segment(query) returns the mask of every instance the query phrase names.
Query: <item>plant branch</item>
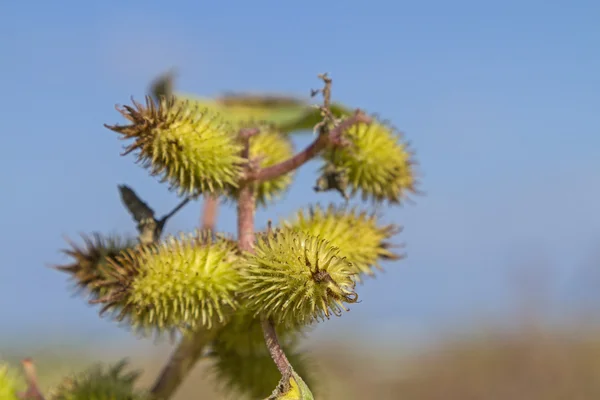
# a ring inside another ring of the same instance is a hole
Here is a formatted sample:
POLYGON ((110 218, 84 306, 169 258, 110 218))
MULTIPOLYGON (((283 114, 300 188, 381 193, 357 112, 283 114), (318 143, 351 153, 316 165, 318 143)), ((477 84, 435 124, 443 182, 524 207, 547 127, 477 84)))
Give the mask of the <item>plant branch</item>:
MULTIPOLYGON (((255 206, 256 202, 253 188, 254 182, 250 181, 241 182, 241 188, 238 203, 238 238, 240 251, 254 252, 255 226, 255 206)), ((280 373, 285 376, 292 368, 284 352, 279 343, 273 323, 269 320, 263 319, 261 323, 266 344, 271 355, 280 373)), ((244 149, 242 153, 243 157, 248 160, 249 154, 249 142, 248 138, 242 138, 244 141, 244 149)), ((247 163, 246 172, 251 173, 252 164, 247 163)), ((272 225, 270 220, 268 226, 268 232, 272 232, 272 225)))
POLYGON ((207 195, 204 200, 203 210, 201 220, 201 229, 204 230, 215 231, 216 221, 218 210, 219 203, 218 202, 218 197, 210 195, 207 195))
POLYGON ((279 342, 273 322, 269 319, 262 319, 261 324, 266 344, 272 358, 282 376, 285 376, 293 369, 283 350, 279 342))
POLYGON ((290 172, 298 168, 316 156, 330 144, 336 145, 340 145, 343 133, 353 125, 359 123, 371 123, 372 119, 360 110, 357 110, 353 115, 343 120, 336 126, 327 132, 320 133, 318 137, 307 147, 302 152, 298 153, 289 159, 278 164, 253 172, 251 171, 247 176, 250 181, 260 182, 273 179, 290 172))
POLYGON ((25 377, 27 384, 27 391, 19 396, 22 400, 45 400, 45 399, 39 388, 37 380, 37 374, 32 360, 28 358, 22 361, 22 365, 25 377))
MULTIPOLYGON (((319 125, 319 134, 315 141, 304 150, 286 161, 267 168, 261 169, 249 158, 250 138, 258 133, 258 129, 244 129, 239 132, 239 137, 243 144, 242 156, 246 161, 244 178, 240 182, 237 209, 238 227, 238 246, 240 250, 252 253, 254 249, 255 233, 255 213, 256 203, 254 187, 256 183, 278 177, 294 170, 316 156, 329 145, 342 145, 342 134, 353 125, 359 123, 371 123, 371 118, 365 115, 361 110, 357 110, 353 115, 343 120, 330 129, 328 123, 333 121, 329 112, 329 104, 331 80, 324 75, 322 79, 327 83, 323 92, 325 100, 322 110, 324 117, 323 124, 319 125)), ((184 336, 150 391, 157 400, 166 400, 170 398, 201 356, 203 350, 210 341, 218 335, 218 329, 213 329, 208 333, 204 330, 200 330, 189 336, 184 336)), ((278 369, 284 377, 291 372, 292 368, 278 340, 274 325, 271 320, 262 320, 261 323, 266 344, 271 355, 278 369)), ((205 197, 202 225, 203 229, 214 229, 218 199, 213 197, 205 197)), ((271 227, 269 223, 269 232, 271 227)))
MULTIPOLYGON (((238 216, 238 242, 240 250, 245 251, 252 252, 254 245, 254 228, 255 205, 254 182, 246 180, 240 183, 240 187, 237 210, 238 216)), ((246 176, 254 171, 249 161, 249 136, 242 136, 241 136, 244 146, 242 153, 242 157, 248 161, 246 164, 246 176)))
POLYGON ((212 340, 218 331, 216 329, 210 330, 200 329, 190 334, 183 337, 167 363, 161 372, 159 377, 155 382, 151 389, 152 397, 158 400, 165 400, 171 398, 184 379, 191 371, 202 354, 204 349, 212 340))

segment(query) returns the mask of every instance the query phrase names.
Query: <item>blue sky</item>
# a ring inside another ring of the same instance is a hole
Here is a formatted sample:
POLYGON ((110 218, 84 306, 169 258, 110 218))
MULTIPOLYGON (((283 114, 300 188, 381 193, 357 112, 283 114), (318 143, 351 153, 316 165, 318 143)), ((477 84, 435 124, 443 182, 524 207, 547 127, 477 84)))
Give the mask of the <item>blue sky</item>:
MULTIPOLYGON (((362 301, 341 319, 324 324, 323 332, 366 325, 371 333, 401 327, 399 331, 420 333, 476 315, 495 316, 516 304, 515 279, 526 265, 545 268, 556 304, 569 305, 581 297, 582 282, 594 287, 581 271, 600 264, 596 248, 600 240, 600 151, 599 119, 600 97, 600 4, 593 1, 445 1, 401 2, 390 1, 290 2, 260 1, 68 2, 25 1, 0 3, 0 73, 4 95, 0 97, 0 177, 4 215, 0 237, 0 317, 5 335, 36 335, 42 325, 50 335, 69 327, 89 337, 130 337, 69 293, 64 276, 44 266, 66 261, 57 251, 65 245, 63 234, 76 239, 78 232, 134 232, 134 226, 120 203, 116 184, 128 183, 162 215, 177 203, 177 199, 128 157, 119 157, 122 143, 101 124, 121 121, 113 106, 143 96, 150 80, 174 65, 180 71, 178 90, 208 96, 225 90, 282 92, 303 95, 319 85, 316 74, 327 71, 334 78, 334 99, 378 113, 402 129, 416 150, 426 196, 416 198, 416 205, 385 209, 385 219, 405 226, 400 239, 407 245, 407 260, 386 266, 387 273, 360 288, 362 301)), ((338 198, 310 192, 317 164, 311 163, 301 171, 297 182, 284 201, 258 217, 278 219, 311 202, 325 203, 338 198)), ((198 222, 199 204, 190 205, 167 226, 170 232, 192 229, 198 222)), ((235 227, 232 207, 220 211, 219 229, 232 231, 235 227)), ((308 143, 309 136, 297 137, 298 148, 308 143)))

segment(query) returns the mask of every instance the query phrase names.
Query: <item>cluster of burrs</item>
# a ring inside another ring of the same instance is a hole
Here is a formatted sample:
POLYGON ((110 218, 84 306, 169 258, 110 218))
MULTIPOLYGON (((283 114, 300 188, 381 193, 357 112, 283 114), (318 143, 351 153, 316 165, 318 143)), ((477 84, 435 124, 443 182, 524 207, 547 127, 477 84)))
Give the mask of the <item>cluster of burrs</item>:
MULTIPOLYGON (((134 154, 138 163, 183 198, 179 206, 161 218, 126 185, 119 186, 122 200, 138 226, 137 239, 96 233, 83 236, 84 246, 73 244, 65 251, 72 261, 56 268, 71 275, 77 290, 101 307, 100 311, 141 334, 184 334, 179 350, 212 359, 215 378, 224 386, 252 399, 267 396, 276 385, 275 398, 295 398, 308 390, 306 383, 312 385, 314 370, 296 349, 300 337, 317 322, 338 316, 359 300, 355 285, 381 268, 380 261, 400 258, 390 240, 400 230, 396 225, 383 223, 377 214, 347 202, 354 197, 376 203, 399 203, 417 190, 412 155, 399 133, 387 123, 331 102, 331 78, 321 75, 325 85, 320 91, 325 101, 316 109, 297 99, 273 96, 227 95, 213 100, 170 94, 170 85, 154 86, 166 92, 117 109, 127 122, 122 125, 106 125, 127 142, 123 154, 134 154), (254 208, 265 207, 285 195, 294 177, 294 171, 310 159, 320 159, 323 163, 315 191, 336 190, 347 200, 344 205, 312 206, 260 231, 254 231, 254 208), (252 244, 241 245, 242 228, 236 238, 215 232, 214 227, 187 233, 164 235, 166 221, 187 203, 201 196, 207 201, 238 203, 238 217, 252 228, 252 244), (318 137, 304 150, 295 154, 290 132, 314 130, 318 137)), ((80 399, 105 383, 115 391, 129 391, 131 400, 172 393, 180 376, 157 383, 149 393, 135 392, 133 375, 123 375, 121 363, 112 369, 94 369, 68 380, 55 390, 53 399, 80 399)))

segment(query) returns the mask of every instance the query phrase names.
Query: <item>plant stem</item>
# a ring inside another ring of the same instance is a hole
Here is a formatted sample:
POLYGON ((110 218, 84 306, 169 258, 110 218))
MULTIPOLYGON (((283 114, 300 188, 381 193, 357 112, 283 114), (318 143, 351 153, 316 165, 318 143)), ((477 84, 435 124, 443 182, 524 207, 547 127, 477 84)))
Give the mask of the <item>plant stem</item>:
POLYGON ((353 115, 345 119, 326 134, 321 134, 306 148, 302 152, 298 153, 289 159, 269 167, 254 172, 250 171, 248 176, 249 180, 259 182, 273 179, 290 172, 298 168, 316 156, 330 144, 338 142, 343 133, 353 125, 359 123, 370 123, 372 119, 359 110, 357 110, 353 115))
MULTIPOLYGON (((253 253, 255 236, 255 211, 256 201, 254 191, 254 185, 258 182, 275 178, 296 169, 317 155, 330 143, 338 143, 345 130, 357 123, 370 123, 371 119, 358 110, 353 116, 349 117, 325 134, 320 134, 315 141, 302 152, 283 162, 264 169, 254 170, 249 159, 249 139, 256 131, 241 132, 240 137, 244 144, 242 155, 247 161, 245 179, 240 182, 237 211, 238 215, 238 245, 240 250, 253 253)), ((215 328, 210 334, 202 329, 189 336, 185 336, 180 342, 152 388, 151 393, 158 400, 166 400, 170 398, 199 359, 205 346, 219 333, 215 328)), ((274 361, 282 374, 287 373, 291 366, 280 345, 276 335, 275 329, 271 321, 261 321, 267 346, 274 361)), ((214 226, 218 204, 218 199, 213 197, 206 197, 201 228, 214 230, 214 226)))
POLYGON ((37 374, 32 360, 28 358, 22 361, 22 365, 25 377, 27 384, 27 391, 19 396, 22 400, 45 400, 45 399, 39 388, 37 380, 37 374))
POLYGON ((150 390, 153 397, 158 400, 165 400, 170 398, 181 384, 185 378, 191 371, 202 354, 205 347, 212 340, 216 334, 216 330, 210 330, 200 329, 187 336, 183 337, 156 381, 150 390))
POLYGON ((207 230, 214 231, 215 229, 217 213, 218 213, 218 198, 215 196, 207 195, 204 200, 202 217, 201 222, 201 226, 202 230, 207 230))
MULTIPOLYGON (((240 192, 238 202, 238 244, 241 251, 254 252, 255 220, 254 222, 256 201, 254 193, 254 181, 246 181, 241 183, 240 192)), ((284 352, 279 343, 274 326, 270 320, 262 319, 261 324, 266 344, 271 355, 279 371, 284 375, 289 372, 292 368, 284 352)), ((248 160, 248 154, 249 144, 248 140, 243 138, 245 147, 242 155, 248 160)), ((246 173, 250 172, 250 162, 248 164, 246 173)), ((272 226, 269 222, 269 232, 272 226)))
MULTIPOLYGON (((238 215, 238 245, 241 251, 245 251, 252 252, 254 245, 254 228, 255 205, 256 201, 254 193, 254 182, 247 180, 240 182, 240 186, 237 211, 238 215)), ((246 159, 246 175, 252 174, 249 157, 249 136, 241 136, 244 146, 242 153, 242 157, 246 159)))
POLYGON ((292 367, 283 350, 279 342, 274 325, 270 319, 262 319, 261 324, 266 344, 271 356, 277 367, 280 373, 284 376, 289 373, 292 367))
POLYGON ((238 245, 241 250, 251 252, 253 251, 254 243, 254 227, 255 205, 256 201, 253 188, 253 183, 249 182, 244 184, 239 193, 238 206, 238 245))

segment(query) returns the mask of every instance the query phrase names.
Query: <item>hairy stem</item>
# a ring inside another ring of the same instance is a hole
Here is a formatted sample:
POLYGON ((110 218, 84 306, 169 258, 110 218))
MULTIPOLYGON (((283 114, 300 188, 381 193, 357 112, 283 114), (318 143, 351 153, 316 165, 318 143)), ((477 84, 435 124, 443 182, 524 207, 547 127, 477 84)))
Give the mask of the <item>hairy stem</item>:
POLYGON ((253 183, 246 183, 241 189, 239 193, 238 208, 238 234, 239 248, 244 251, 252 252, 254 244, 254 226, 255 204, 256 203, 253 187, 253 183))
POLYGON ((271 320, 267 319, 262 319, 261 324, 266 344, 271 356, 277 367, 280 373, 284 376, 289 373, 292 367, 283 350, 279 342, 274 325, 271 320))
POLYGON ((332 129, 325 134, 321 134, 306 148, 302 152, 298 153, 289 159, 274 165, 254 172, 250 171, 248 175, 249 180, 260 182, 276 178, 292 171, 298 168, 308 161, 315 157, 331 143, 338 143, 343 133, 353 125, 359 123, 370 123, 372 119, 359 110, 356 110, 355 114, 345 119, 332 129))
MULTIPOLYGON (((238 214, 238 245, 241 251, 245 251, 252 252, 254 245, 254 228, 255 205, 256 201, 254 193, 254 183, 248 180, 241 182, 240 187, 237 210, 238 214)), ((247 175, 252 173, 249 160, 249 137, 241 136, 244 143, 244 148, 241 155, 247 160, 246 173, 247 175)))
MULTIPOLYGON (((254 252, 255 220, 255 207, 256 201, 254 193, 254 181, 244 181, 241 185, 238 203, 238 244, 241 251, 254 252)), ((270 320, 262 319, 261 324, 266 344, 271 355, 279 371, 284 375, 291 370, 291 365, 279 343, 274 326, 270 320)), ((245 147, 242 155, 248 160, 249 146, 249 140, 243 137, 245 147)), ((246 173, 250 173, 250 162, 248 164, 246 173)), ((268 229, 271 232, 271 224, 269 220, 268 229)))
POLYGON ((205 230, 215 231, 216 220, 218 212, 218 197, 209 195, 204 198, 203 211, 201 221, 201 229, 205 230))

